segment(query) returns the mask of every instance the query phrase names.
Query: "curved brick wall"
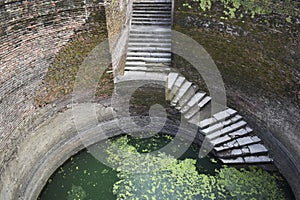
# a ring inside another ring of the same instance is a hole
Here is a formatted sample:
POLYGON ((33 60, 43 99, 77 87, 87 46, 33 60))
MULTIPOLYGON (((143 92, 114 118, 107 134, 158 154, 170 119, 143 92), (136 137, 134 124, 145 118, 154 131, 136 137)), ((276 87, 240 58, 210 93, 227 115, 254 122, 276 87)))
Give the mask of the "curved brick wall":
POLYGON ((8 0, 0 2, 0 103, 0 175, 3 170, 5 165, 9 159, 13 159, 13 155, 17 150, 17 146, 26 136, 25 131, 22 131, 22 125, 30 123, 39 108, 34 105, 34 99, 47 72, 47 70, 62 47, 67 44, 74 34, 74 33, 87 31, 89 27, 86 24, 91 13, 96 12, 104 12, 103 0, 87 0, 83 1, 75 0, 56 0, 52 1, 42 0, 27 1, 23 0, 8 0))

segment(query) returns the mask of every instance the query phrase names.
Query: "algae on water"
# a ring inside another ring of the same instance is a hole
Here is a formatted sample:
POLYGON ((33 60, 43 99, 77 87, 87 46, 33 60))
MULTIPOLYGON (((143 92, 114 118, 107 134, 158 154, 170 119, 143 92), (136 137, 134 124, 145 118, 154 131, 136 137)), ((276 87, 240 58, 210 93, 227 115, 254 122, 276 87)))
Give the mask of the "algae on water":
POLYGON ((284 199, 283 193, 277 183, 278 177, 258 168, 252 167, 248 170, 243 169, 239 170, 231 167, 224 167, 216 171, 215 175, 201 174, 197 171, 195 159, 178 160, 171 156, 161 153, 156 155, 151 155, 147 152, 147 156, 141 155, 144 153, 139 153, 133 145, 129 145, 129 140, 127 136, 123 136, 113 141, 114 145, 129 153, 121 154, 116 155, 112 153, 113 149, 108 148, 107 151, 109 154, 108 162, 117 162, 119 167, 117 168, 119 181, 114 184, 113 188, 113 192, 117 197, 117 199, 284 199), (150 168, 154 165, 162 165, 155 170, 144 173, 136 173, 121 170, 129 167, 138 170, 142 168, 150 168))

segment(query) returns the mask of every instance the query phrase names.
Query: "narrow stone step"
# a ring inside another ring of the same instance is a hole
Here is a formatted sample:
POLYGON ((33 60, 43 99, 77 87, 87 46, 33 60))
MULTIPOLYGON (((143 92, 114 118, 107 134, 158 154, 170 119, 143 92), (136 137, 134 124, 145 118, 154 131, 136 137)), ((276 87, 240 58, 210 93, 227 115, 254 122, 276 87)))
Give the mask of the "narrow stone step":
POLYGON ((125 71, 139 71, 154 72, 167 72, 171 71, 171 68, 167 67, 159 67, 153 66, 155 67, 125 67, 125 71))
POLYGON ((133 46, 134 47, 128 47, 128 50, 132 52, 171 52, 171 48, 157 47, 149 47, 145 48, 141 47, 137 47, 133 46))
POLYGON ((238 112, 230 108, 227 108, 226 110, 219 112, 213 115, 213 117, 205 119, 206 120, 202 120, 199 124, 199 127, 202 129, 207 128, 209 126, 213 125, 218 122, 228 119, 231 117, 235 116, 237 113, 238 112))
POLYGON ((142 52, 129 52, 128 51, 127 56, 134 57, 134 56, 141 57, 150 57, 154 58, 158 57, 159 58, 171 58, 171 53, 158 53, 142 52))
POLYGON ((190 123, 197 125, 201 119, 201 118, 205 117, 204 112, 205 106, 209 105, 210 103, 211 97, 207 96, 205 96, 197 105, 189 109, 190 110, 186 113, 191 113, 185 115, 190 123))
POLYGON ((127 61, 125 64, 126 67, 168 67, 171 65, 167 63, 153 63, 139 62, 131 61, 127 61))
POLYGON ((219 137, 215 138, 209 142, 214 146, 216 146, 232 140, 232 138, 227 135, 226 135, 219 137))
POLYGON ((220 161, 224 164, 240 164, 245 163, 244 159, 242 157, 239 157, 235 158, 231 159, 233 158, 225 159, 227 158, 221 158, 220 161))
POLYGON ((213 139, 229 133, 237 130, 242 128, 246 126, 248 124, 244 121, 239 121, 243 118, 240 116, 238 116, 233 119, 234 120, 230 119, 224 122, 220 122, 206 128, 201 131, 206 134, 207 138, 211 140, 213 139))
POLYGON ((198 104, 195 105, 189 109, 189 111, 184 114, 184 117, 189 120, 190 119, 197 113, 200 112, 200 106, 199 108, 198 104))
POLYGON ((153 5, 159 5, 157 6, 167 4, 171 5, 173 3, 169 0, 165 1, 158 1, 152 0, 154 1, 149 0, 145 1, 147 0, 142 1, 136 0, 133 2, 133 4, 138 5, 148 4, 153 5))
POLYGON ((177 93, 176 95, 175 93, 175 95, 172 101, 171 100, 171 105, 174 106, 176 106, 178 102, 184 95, 190 87, 191 87, 192 83, 188 81, 186 81, 180 88, 177 93))
POLYGON ((273 158, 272 160, 269 156, 246 156, 244 157, 240 157, 233 159, 230 158, 226 159, 227 158, 222 158, 220 159, 222 163, 227 164, 251 164, 264 163, 268 163, 273 162, 273 158))
POLYGON ((167 25, 168 27, 171 23, 171 21, 160 22, 158 21, 152 22, 154 21, 138 21, 132 20, 131 23, 133 25, 155 25, 159 26, 164 25, 162 26, 167 25))
POLYGON ((182 97, 183 98, 180 98, 177 104, 176 109, 178 109, 180 112, 182 108, 183 107, 190 101, 193 96, 195 96, 196 93, 194 88, 193 85, 192 86, 188 88, 188 89, 182 97))
POLYGON ((236 139, 237 138, 248 135, 253 132, 253 131, 254 130, 249 127, 244 127, 246 128, 242 128, 237 130, 233 132, 228 133, 228 135, 232 138, 236 139))
POLYGON ((211 143, 215 146, 222 144, 226 142, 234 141, 236 139, 240 137, 243 137, 249 135, 250 132, 248 132, 244 129, 240 129, 238 130, 233 132, 226 135, 221 135, 218 137, 213 138, 211 141, 211 143), (234 136, 230 135, 233 134, 234 134, 234 136))
POLYGON ((154 13, 150 14, 146 13, 148 14, 144 13, 145 14, 141 13, 134 13, 133 12, 132 17, 149 17, 153 18, 155 17, 159 18, 164 17, 169 19, 171 17, 171 13, 166 14, 162 14, 154 13))
POLYGON ((210 102, 211 98, 212 97, 207 96, 201 100, 202 101, 198 103, 198 105, 200 108, 201 109, 210 102))
POLYGON ((255 144, 261 142, 261 140, 256 136, 248 136, 244 137, 241 138, 244 138, 245 142, 241 144, 236 140, 231 141, 218 146, 214 147, 214 150, 219 151, 223 151, 229 149, 240 147, 242 147, 248 145, 255 144))
POLYGON ((190 109, 195 106, 198 105, 199 102, 204 98, 206 94, 201 92, 197 92, 187 103, 186 105, 182 107, 181 112, 181 113, 185 113, 190 109))
POLYGON ((157 3, 140 3, 134 2, 133 5, 133 7, 138 7, 140 6, 149 7, 147 6, 160 7, 166 6, 171 7, 172 5, 172 3, 165 2, 157 3))
POLYGON ((163 73, 158 72, 154 72, 136 71, 125 71, 123 76, 120 76, 116 77, 115 82, 115 83, 119 83, 125 81, 145 81, 149 80, 154 81, 165 82, 167 78, 167 76, 163 73))
POLYGON ((174 87, 173 86, 179 75, 178 73, 170 73, 168 76, 167 86, 167 90, 170 91, 172 91, 170 90, 174 87))
POLYGON ((171 63, 171 58, 166 58, 150 57, 127 57, 126 60, 129 61, 136 61, 151 62, 159 63, 162 62, 166 62, 171 63))
POLYGON ((178 91, 182 84, 184 83, 185 79, 184 77, 180 76, 178 76, 174 84, 173 83, 173 87, 172 87, 170 92, 169 95, 168 99, 173 99, 173 98, 178 91))
POLYGON ((170 0, 135 0, 134 3, 150 3, 148 4, 157 3, 157 4, 164 3, 172 3, 172 1, 170 0))
POLYGON ((159 43, 169 43, 169 44, 173 41, 169 38, 170 39, 166 38, 146 38, 148 37, 144 38, 139 38, 129 37, 129 43, 133 42, 134 43, 141 42, 145 43, 143 42, 159 43))
POLYGON ((142 47, 146 47, 144 48, 151 47, 171 47, 171 43, 146 43, 138 42, 140 43, 129 42, 128 45, 128 47, 135 47, 133 46, 142 47))
POLYGON ((171 15, 171 10, 133 10, 133 12, 132 10, 133 14, 167 14, 171 15))
POLYGON ((130 34, 156 34, 160 35, 165 34, 171 34, 171 30, 170 28, 160 27, 156 27, 152 28, 154 27, 144 26, 132 26, 130 32, 130 34))
POLYGON ((167 22, 171 20, 170 18, 159 18, 155 17, 157 18, 151 17, 132 17, 132 21, 167 21, 167 22))
POLYGON ((166 5, 155 6, 147 4, 149 5, 147 6, 143 5, 139 5, 133 4, 133 10, 141 10, 145 11, 145 10, 147 11, 152 10, 159 11, 164 10, 171 11, 171 5, 166 4, 166 5))
POLYGON ((273 158, 272 160, 269 156, 246 156, 245 158, 244 156, 245 163, 251 164, 260 163, 266 163, 273 162, 273 158))
POLYGON ((160 34, 160 33, 155 34, 151 33, 149 33, 149 34, 145 32, 146 33, 131 33, 129 36, 129 38, 133 38, 146 39, 144 38, 149 39, 153 39, 151 38, 158 39, 170 39, 171 41, 171 33, 166 33, 164 32, 160 34))
POLYGON ((250 153, 249 149, 247 148, 249 147, 244 147, 240 149, 233 149, 224 151, 217 153, 217 157, 222 158, 230 158, 239 157, 245 155, 249 155, 250 153))

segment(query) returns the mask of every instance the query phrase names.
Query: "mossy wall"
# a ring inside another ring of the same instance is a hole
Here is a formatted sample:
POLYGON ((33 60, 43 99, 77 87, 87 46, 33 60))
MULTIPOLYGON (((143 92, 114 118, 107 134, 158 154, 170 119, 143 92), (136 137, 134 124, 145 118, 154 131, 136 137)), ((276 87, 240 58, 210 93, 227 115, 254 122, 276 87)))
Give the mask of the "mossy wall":
MULTIPOLYGON (((27 136, 29 130, 40 123, 52 113, 57 111, 51 103, 61 99, 72 92, 71 88, 74 80, 78 64, 83 58, 93 47, 97 41, 101 41, 107 37, 105 13, 104 3, 100 0, 88 0, 84 1, 74 0, 67 1, 63 0, 48 1, 40 0, 33 1, 18 0, 14 1, 0 1, 0 44, 0 154, 0 175, 2 175, 6 169, 7 164, 13 160, 17 160, 18 147, 27 136), (48 106, 49 113, 40 113, 41 107, 48 106)), ((11 177, 13 181, 16 177, 11 177)))
MULTIPOLYGON (((300 70, 299 61, 300 57, 299 44, 300 33, 299 14, 292 17, 292 21, 286 20, 287 14, 282 12, 278 13, 274 10, 268 14, 246 14, 241 11, 235 13, 245 14, 232 19, 223 13, 224 9, 222 5, 214 4, 211 9, 205 12, 198 7, 197 1, 178 0, 175 5, 175 14, 174 29, 191 37, 205 48, 216 64, 223 78, 226 90, 228 106, 237 110, 264 141, 270 150, 277 166, 288 179, 290 183, 297 183, 297 179, 300 175, 300 139, 299 134, 300 104, 300 70), (184 6, 187 1, 191 7, 184 6)), ((174 56, 174 67, 198 85, 207 92, 203 79, 180 57, 174 56)), ((297 185, 294 185, 295 192, 298 192, 297 185)))

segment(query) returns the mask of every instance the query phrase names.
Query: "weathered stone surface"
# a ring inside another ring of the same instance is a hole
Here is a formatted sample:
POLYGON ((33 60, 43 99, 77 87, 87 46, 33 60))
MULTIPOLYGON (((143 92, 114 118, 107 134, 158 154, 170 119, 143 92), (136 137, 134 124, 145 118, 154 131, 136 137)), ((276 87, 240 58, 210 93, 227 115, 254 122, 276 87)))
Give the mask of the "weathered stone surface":
POLYGON ((244 136, 245 136, 251 132, 252 131, 247 130, 242 128, 243 129, 240 129, 231 133, 229 133, 229 136, 233 138, 244 136))
POLYGON ((169 91, 171 91, 172 88, 178 76, 178 73, 171 73, 173 72, 169 73, 168 78, 168 82, 167 86, 169 91))
POLYGON ((231 138, 229 136, 225 135, 226 136, 219 137, 214 139, 210 141, 214 146, 227 142, 231 140, 231 138))
POLYGON ((241 146, 242 146, 255 143, 258 142, 262 141, 256 136, 250 136, 248 137, 244 137, 236 139, 240 147, 241 146))
POLYGON ((224 120, 229 117, 231 116, 229 112, 226 110, 224 111, 222 111, 217 113, 213 115, 214 118, 219 121, 224 120))
POLYGON ((201 100, 201 101, 198 105, 200 108, 201 109, 210 102, 211 98, 212 97, 206 96, 205 98, 201 100))
POLYGON ((222 129, 224 125, 222 124, 224 123, 218 123, 216 124, 215 124, 211 126, 210 126, 207 128, 202 130, 204 133, 209 134, 218 130, 222 129))
POLYGON ((245 162, 248 163, 261 163, 272 162, 273 160, 268 156, 246 156, 248 157, 244 157, 245 162))
POLYGON ((206 127, 212 124, 217 122, 218 121, 214 118, 210 118, 203 120, 199 122, 199 127, 202 128, 206 127))
POLYGON ((268 152, 268 151, 264 145, 260 144, 252 144, 254 145, 249 145, 248 147, 249 149, 251 154, 260 153, 264 153, 268 152))
POLYGON ((174 107, 178 102, 185 94, 190 87, 191 87, 192 83, 188 81, 187 81, 185 82, 184 82, 182 86, 180 88, 175 96, 171 102, 172 105, 173 103, 174 107))
POLYGON ((223 158, 219 159, 223 162, 221 163, 228 164, 241 164, 245 162, 243 158, 241 157, 237 157, 239 158, 231 159, 225 159, 223 158))
POLYGON ((181 110, 181 113, 185 113, 191 108, 198 104, 198 103, 205 95, 205 93, 200 93, 198 92, 197 94, 192 97, 191 98, 187 103, 181 110))

